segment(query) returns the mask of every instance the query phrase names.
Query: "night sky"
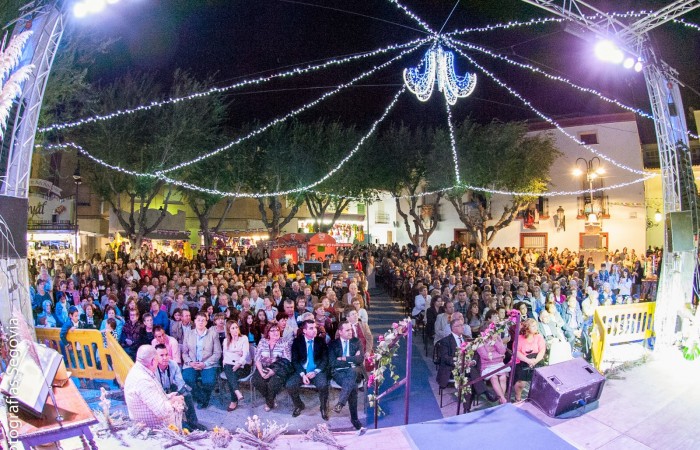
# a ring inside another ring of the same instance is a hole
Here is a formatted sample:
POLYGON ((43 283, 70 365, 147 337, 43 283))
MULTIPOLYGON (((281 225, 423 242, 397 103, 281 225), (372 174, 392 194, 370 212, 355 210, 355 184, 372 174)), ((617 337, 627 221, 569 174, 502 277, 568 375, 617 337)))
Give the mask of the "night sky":
MULTIPOLYGON (((177 67, 187 69, 200 78, 213 77, 216 87, 296 65, 369 50, 422 37, 419 26, 392 4, 382 0, 339 1, 335 0, 248 0, 242 1, 124 0, 97 17, 82 20, 80 24, 106 36, 119 38, 89 71, 91 80, 106 83, 129 70, 157 71, 165 83, 177 67)), ((596 61, 590 44, 565 32, 560 24, 548 24, 525 29, 462 35, 459 39, 474 43, 600 91, 623 102, 650 111, 642 74, 596 61)), ((392 57, 397 51, 319 72, 228 92, 231 125, 277 117, 315 98, 392 57)), ((378 117, 400 87, 403 67, 416 65, 425 53, 426 46, 299 117, 303 120, 335 119, 365 127, 378 117)), ((554 118, 561 118, 621 111, 591 96, 472 51, 472 57, 530 100, 535 106, 554 118)), ((453 111, 456 122, 470 116, 479 122, 536 119, 535 115, 458 55, 456 61, 458 74, 476 70, 479 80, 473 96, 459 100, 453 111)), ((680 80, 700 92, 700 74, 696 63, 700 50, 700 32, 675 24, 666 24, 650 35, 658 54, 680 72, 680 80)), ((547 15, 544 11, 520 1, 461 0, 445 26, 444 31, 511 20, 523 20, 547 15)), ((444 96, 435 92, 428 103, 421 103, 412 95, 405 95, 388 120, 412 124, 445 124, 444 96)), ((438 30, 455 6, 455 0, 404 0, 404 4, 438 30)), ((658 9, 671 1, 591 1, 602 10, 658 9)), ((682 88, 685 108, 700 106, 700 95, 682 88)), ((684 17, 689 22, 700 23, 700 9, 684 17)), ((641 118, 640 125, 651 130, 649 121, 641 118)))

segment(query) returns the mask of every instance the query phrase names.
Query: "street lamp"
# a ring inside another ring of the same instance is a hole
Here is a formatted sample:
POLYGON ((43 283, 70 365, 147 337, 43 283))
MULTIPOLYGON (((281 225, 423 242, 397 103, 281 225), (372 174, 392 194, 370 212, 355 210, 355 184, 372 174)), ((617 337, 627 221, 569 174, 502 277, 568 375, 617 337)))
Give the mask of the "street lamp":
POLYGON ((79 255, 78 254, 79 233, 78 220, 78 199, 79 187, 82 182, 82 178, 80 172, 80 161, 78 158, 78 163, 74 173, 73 178, 75 185, 74 210, 75 241, 74 245, 75 261, 77 264, 79 255))
POLYGON ((578 158, 576 161, 576 167, 573 171, 573 175, 578 177, 585 174, 589 187, 589 192, 591 209, 590 210, 589 222, 597 222, 597 217, 593 209, 593 180, 601 176, 605 173, 600 160, 598 157, 594 157, 589 160, 582 158, 578 158))

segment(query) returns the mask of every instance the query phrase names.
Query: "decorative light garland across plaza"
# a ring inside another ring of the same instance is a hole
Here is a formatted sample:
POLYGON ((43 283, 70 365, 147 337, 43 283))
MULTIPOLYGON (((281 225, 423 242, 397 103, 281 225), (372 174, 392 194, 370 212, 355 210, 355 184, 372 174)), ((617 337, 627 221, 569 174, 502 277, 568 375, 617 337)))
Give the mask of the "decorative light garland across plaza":
POLYGON ((400 9, 408 16, 418 24, 426 31, 435 36, 437 36, 438 33, 434 30, 425 22, 417 15, 411 11, 405 6, 396 0, 389 0, 389 2, 393 4, 400 9))
POLYGON ((36 130, 41 133, 45 132, 72 128, 91 123, 109 120, 118 117, 148 110, 159 107, 199 98, 240 88, 245 86, 262 84, 275 79, 288 77, 320 70, 334 65, 338 65, 404 48, 419 46, 433 38, 421 38, 402 44, 395 44, 367 52, 338 59, 334 59, 318 64, 293 69, 267 76, 244 80, 226 87, 216 87, 200 92, 189 94, 185 96, 172 98, 160 101, 153 101, 147 104, 115 111, 108 114, 83 118, 76 121, 50 125, 36 130))
POLYGON ((144 174, 119 167, 108 163, 94 156, 82 147, 75 143, 54 144, 43 146, 48 150, 55 150, 59 149, 72 148, 84 155, 94 162, 108 168, 131 176, 156 178, 172 184, 179 187, 204 193, 226 197, 247 198, 261 198, 277 196, 283 196, 312 189, 331 177, 349 161, 365 142, 368 138, 372 136, 380 123, 384 121, 397 102, 402 93, 407 89, 403 85, 386 108, 380 118, 375 121, 368 132, 362 137, 351 151, 337 165, 321 178, 308 185, 288 190, 273 192, 246 193, 242 192, 227 192, 203 187, 171 178, 164 175, 162 171, 151 174, 144 174))
POLYGON ((452 153, 453 160, 455 168, 455 181, 457 184, 461 184, 458 156, 455 137, 451 110, 449 101, 444 102, 446 105, 447 119, 450 142, 452 153))
POLYGON ((213 156, 231 148, 251 138, 260 134, 273 126, 297 115, 315 106, 322 101, 363 79, 380 70, 419 48, 420 44, 418 46, 404 51, 390 60, 380 65, 374 67, 368 71, 361 74, 349 82, 339 85, 336 89, 327 92, 317 99, 298 108, 283 116, 274 119, 266 124, 231 142, 210 152, 202 154, 196 158, 183 162, 171 167, 157 171, 153 174, 133 171, 116 166, 93 155, 81 147, 81 152, 86 155, 95 162, 111 169, 120 171, 131 175, 145 177, 158 177, 175 170, 183 168, 213 156))
POLYGON ((315 106, 322 101, 380 70, 397 61, 421 46, 419 45, 410 49, 402 51, 400 54, 388 61, 365 72, 346 83, 340 85, 335 89, 326 93, 317 99, 298 108, 281 117, 275 119, 263 126, 257 129, 252 131, 246 135, 210 152, 202 154, 196 158, 156 172, 157 175, 171 172, 201 161, 229 149, 238 144, 265 131, 271 127, 315 106))
MULTIPOLYGON (((552 125, 563 134, 578 144, 582 146, 596 155, 614 165, 624 170, 645 176, 647 172, 632 168, 616 161, 606 155, 601 153, 569 133, 551 118, 547 116, 536 108, 526 99, 520 94, 505 83, 493 74, 455 46, 453 49, 458 53, 469 60, 472 64, 480 70, 497 84, 505 89, 519 100, 541 118, 552 125)), ((447 42, 453 42, 448 37, 447 42)))

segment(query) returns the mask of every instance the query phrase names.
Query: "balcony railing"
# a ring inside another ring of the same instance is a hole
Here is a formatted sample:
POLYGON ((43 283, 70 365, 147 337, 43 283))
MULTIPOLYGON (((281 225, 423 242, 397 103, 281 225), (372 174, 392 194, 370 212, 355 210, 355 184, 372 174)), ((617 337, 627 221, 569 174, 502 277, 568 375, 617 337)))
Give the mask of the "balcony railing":
POLYGON ((390 217, 388 213, 377 213, 375 217, 375 224, 388 224, 390 220, 390 217))
POLYGON ((76 225, 69 221, 29 221, 27 227, 28 231, 58 231, 56 230, 65 231, 76 231, 76 225))

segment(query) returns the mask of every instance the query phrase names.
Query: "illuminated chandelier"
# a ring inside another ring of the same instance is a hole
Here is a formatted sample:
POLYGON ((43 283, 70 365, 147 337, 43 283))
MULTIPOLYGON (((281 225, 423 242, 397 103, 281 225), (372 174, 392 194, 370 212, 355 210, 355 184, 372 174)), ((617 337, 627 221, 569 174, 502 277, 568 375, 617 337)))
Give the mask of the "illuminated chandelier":
POLYGON ((473 91, 476 85, 476 74, 466 73, 464 77, 456 76, 454 66, 454 53, 445 50, 439 45, 435 45, 427 51, 419 67, 404 69, 403 76, 407 88, 418 97, 418 99, 425 102, 430 98, 437 80, 438 90, 444 94, 448 104, 454 105, 458 98, 468 97, 473 91))

